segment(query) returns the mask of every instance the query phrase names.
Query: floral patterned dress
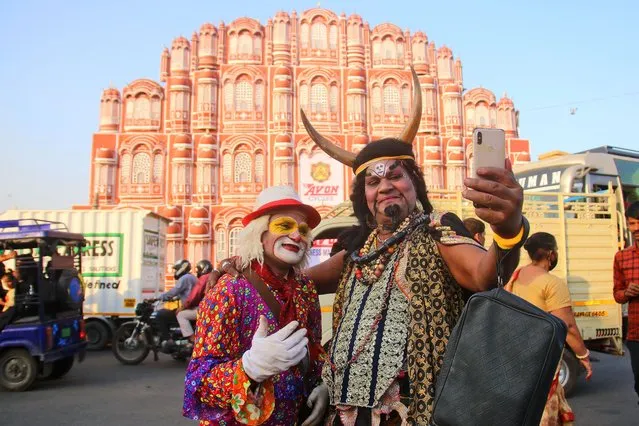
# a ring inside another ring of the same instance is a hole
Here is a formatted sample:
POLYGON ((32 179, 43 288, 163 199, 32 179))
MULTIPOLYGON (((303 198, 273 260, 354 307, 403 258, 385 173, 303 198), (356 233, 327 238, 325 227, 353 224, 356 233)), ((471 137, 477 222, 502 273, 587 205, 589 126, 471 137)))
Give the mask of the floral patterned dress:
MULTIPOLYGON (((269 323, 268 333, 272 334, 282 327, 260 295, 244 277, 235 278, 225 274, 213 289, 207 292, 199 307, 193 355, 186 373, 183 413, 185 417, 200 421, 200 425, 295 425, 300 408, 319 379, 322 367, 320 359, 314 359, 305 379, 298 367, 294 367, 263 382, 254 389, 242 366, 242 354, 250 348, 254 333, 258 326, 260 315, 264 315, 269 323)), ((318 296, 313 283, 303 274, 295 280, 296 285, 293 300, 300 326, 308 329, 309 345, 321 343, 321 315, 318 296)), ((276 299, 282 304, 282 296, 276 291, 272 291, 276 299)), ((270 289, 269 277, 258 272, 270 289)))

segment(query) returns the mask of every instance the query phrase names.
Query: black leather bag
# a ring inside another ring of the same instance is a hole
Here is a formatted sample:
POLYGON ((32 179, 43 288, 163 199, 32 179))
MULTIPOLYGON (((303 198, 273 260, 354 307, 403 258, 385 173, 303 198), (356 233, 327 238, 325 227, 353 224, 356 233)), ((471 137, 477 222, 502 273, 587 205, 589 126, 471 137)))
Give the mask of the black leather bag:
POLYGON ((555 373, 561 358, 567 332, 566 325, 559 319, 504 289, 499 288, 490 291, 478 293, 470 297, 458 323, 451 334, 440 373, 437 381, 432 420, 432 424, 437 426, 524 425, 539 425, 555 373))

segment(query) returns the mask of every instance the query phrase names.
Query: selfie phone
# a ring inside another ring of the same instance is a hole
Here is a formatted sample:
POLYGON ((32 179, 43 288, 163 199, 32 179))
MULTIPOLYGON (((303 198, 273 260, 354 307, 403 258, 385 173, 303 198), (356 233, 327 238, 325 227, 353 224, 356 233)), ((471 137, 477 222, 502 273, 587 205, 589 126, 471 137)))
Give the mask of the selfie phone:
POLYGON ((484 128, 476 128, 473 132, 473 147, 472 170, 472 177, 477 178, 477 168, 485 167, 504 168, 506 155, 505 148, 505 134, 502 129, 484 128))

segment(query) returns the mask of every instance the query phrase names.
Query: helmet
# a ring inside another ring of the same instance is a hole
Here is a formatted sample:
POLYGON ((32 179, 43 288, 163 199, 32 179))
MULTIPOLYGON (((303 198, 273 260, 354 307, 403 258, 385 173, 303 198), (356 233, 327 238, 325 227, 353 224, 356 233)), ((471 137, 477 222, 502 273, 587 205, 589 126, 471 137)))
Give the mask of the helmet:
POLYGON ((180 278, 191 271, 191 265, 189 261, 185 259, 181 259, 181 260, 176 261, 173 266, 174 271, 174 277, 176 280, 180 278))
POLYGON ((205 259, 204 259, 199 261, 196 265, 196 273, 198 278, 211 272, 213 268, 212 264, 209 260, 205 259))

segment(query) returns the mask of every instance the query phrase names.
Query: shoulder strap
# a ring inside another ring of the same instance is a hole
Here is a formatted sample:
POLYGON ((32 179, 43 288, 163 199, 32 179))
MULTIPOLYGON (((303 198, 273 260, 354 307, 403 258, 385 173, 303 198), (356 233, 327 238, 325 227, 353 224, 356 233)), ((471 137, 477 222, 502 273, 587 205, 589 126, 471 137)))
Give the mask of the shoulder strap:
POLYGON ((271 290, 267 287, 262 278, 251 269, 250 268, 243 273, 252 286, 257 290, 260 295, 264 300, 269 308, 273 313, 276 319, 279 319, 281 309, 281 305, 276 299, 271 290))

